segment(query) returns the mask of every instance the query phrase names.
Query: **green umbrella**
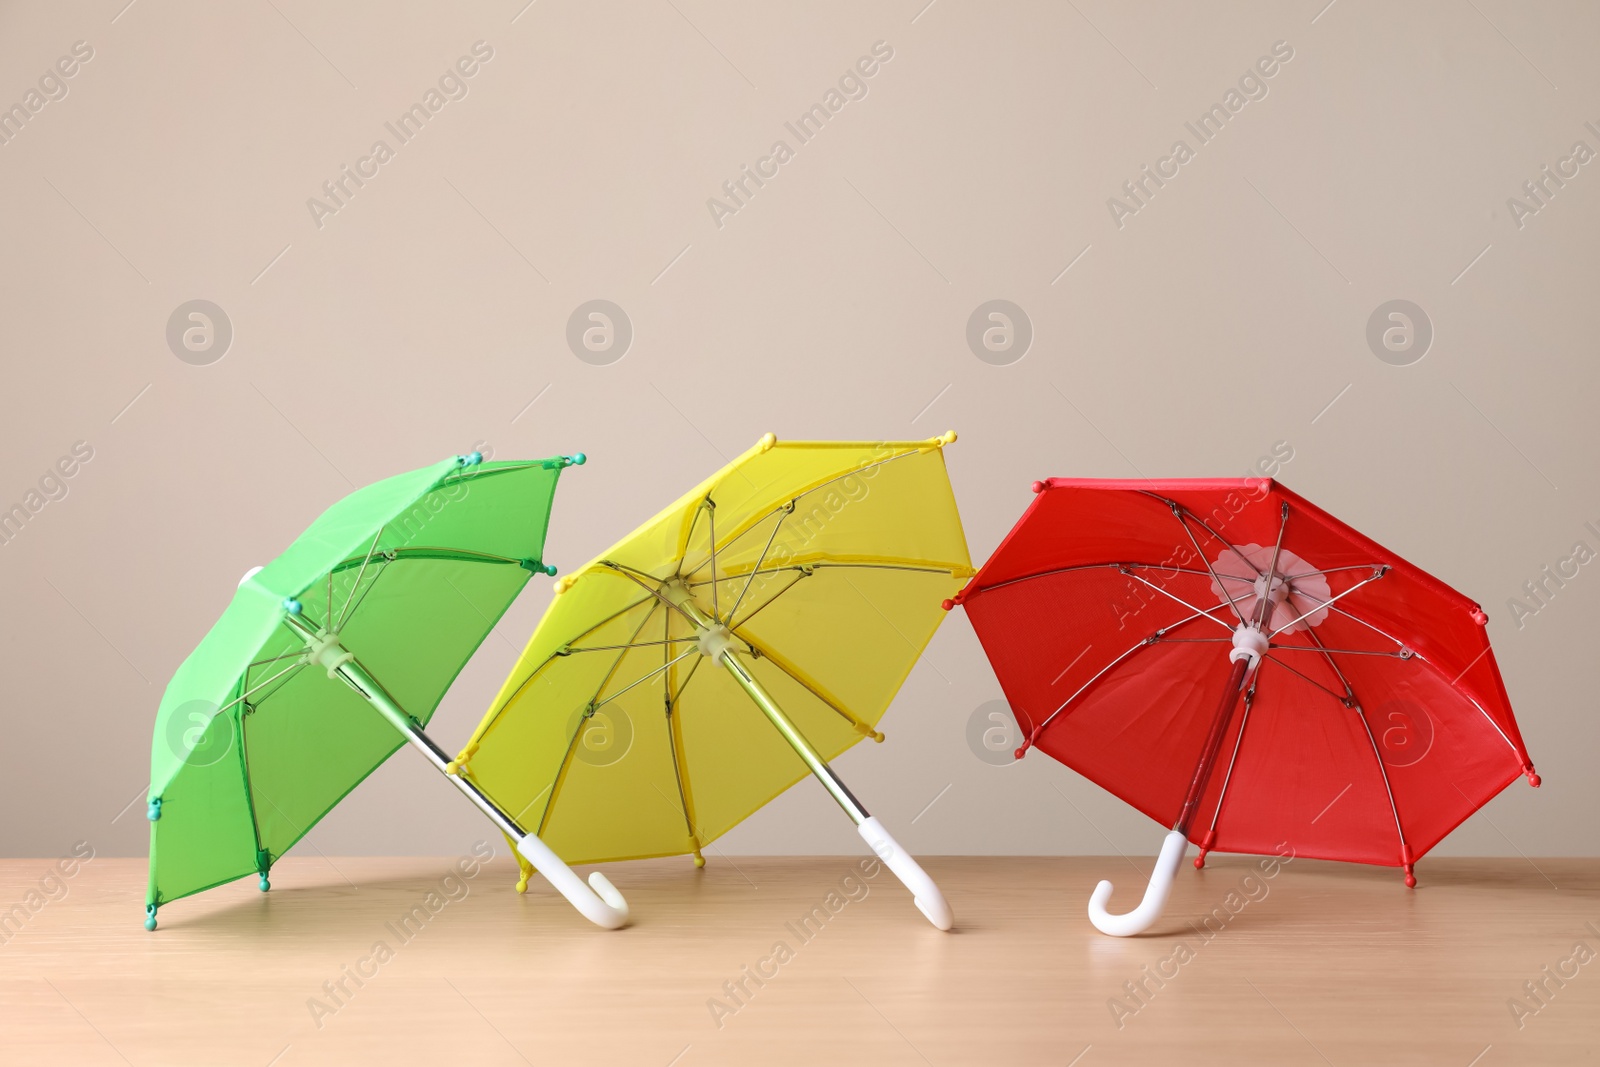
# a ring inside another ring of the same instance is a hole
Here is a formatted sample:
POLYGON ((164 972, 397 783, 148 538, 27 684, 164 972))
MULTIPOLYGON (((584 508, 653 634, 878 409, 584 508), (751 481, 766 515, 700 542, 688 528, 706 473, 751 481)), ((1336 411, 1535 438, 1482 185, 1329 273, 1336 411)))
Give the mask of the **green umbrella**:
POLYGON ((533 574, 554 574, 542 559, 550 506, 561 469, 584 461, 582 454, 528 462, 486 462, 476 453, 374 483, 331 506, 274 561, 247 574, 218 622, 174 674, 159 706, 153 742, 148 816, 152 824, 146 928, 154 930, 159 905, 255 873, 266 892, 271 865, 403 743, 417 748, 513 840, 546 860, 538 868, 592 920, 614 927, 626 919, 626 905, 602 877, 590 878, 602 901, 509 814, 479 793, 423 730, 453 680, 533 574))

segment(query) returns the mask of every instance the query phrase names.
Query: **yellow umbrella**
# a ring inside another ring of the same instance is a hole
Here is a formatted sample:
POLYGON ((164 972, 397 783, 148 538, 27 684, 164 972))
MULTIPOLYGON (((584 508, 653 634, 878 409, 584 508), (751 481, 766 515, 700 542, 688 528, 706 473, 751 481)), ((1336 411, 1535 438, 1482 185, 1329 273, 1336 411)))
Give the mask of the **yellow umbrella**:
MULTIPOLYGON (((701 849, 811 771, 854 820, 867 843, 911 890, 919 908, 940 929, 949 929, 953 915, 938 888, 836 776, 826 762, 866 736, 881 741, 877 723, 945 614, 941 605, 974 573, 941 452, 955 434, 914 442, 780 442, 770 435, 596 559, 557 582, 555 599, 457 763, 466 775, 558 854, 579 863, 690 854, 703 866, 701 849)), ((541 859, 524 855, 521 890, 541 859)))

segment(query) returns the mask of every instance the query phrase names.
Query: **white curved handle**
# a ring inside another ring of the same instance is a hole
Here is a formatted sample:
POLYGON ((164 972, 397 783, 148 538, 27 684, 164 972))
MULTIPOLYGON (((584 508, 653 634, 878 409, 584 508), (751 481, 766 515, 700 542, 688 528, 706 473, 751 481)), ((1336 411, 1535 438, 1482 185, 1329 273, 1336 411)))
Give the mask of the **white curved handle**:
POLYGON ((1179 830, 1171 830, 1166 836, 1149 883, 1140 904, 1133 911, 1115 916, 1105 909, 1113 892, 1113 884, 1107 880, 1099 881, 1088 903, 1088 916, 1095 927, 1103 933, 1113 936, 1126 937, 1143 932, 1159 918, 1167 901, 1175 876, 1188 844, 1187 838, 1179 830))
POLYGON ((588 885, 536 835, 530 834, 519 840, 517 850, 559 892, 582 914, 592 922, 608 929, 617 929, 629 920, 629 910, 626 901, 603 874, 598 871, 591 873, 588 885))
POLYGON ((869 817, 858 826, 858 831, 868 845, 913 894, 914 902, 927 919, 940 930, 949 930, 953 925, 953 912, 938 887, 910 854, 905 851, 875 817, 869 817))

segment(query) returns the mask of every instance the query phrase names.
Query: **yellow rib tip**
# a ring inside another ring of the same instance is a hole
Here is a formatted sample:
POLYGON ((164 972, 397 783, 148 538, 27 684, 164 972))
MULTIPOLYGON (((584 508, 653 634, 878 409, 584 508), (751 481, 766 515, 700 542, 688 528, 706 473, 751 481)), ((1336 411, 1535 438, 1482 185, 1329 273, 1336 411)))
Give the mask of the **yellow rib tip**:
POLYGON ((955 431, 951 430, 942 435, 939 439, 943 444, 947 445, 953 443, 957 440, 957 435, 955 431))
POLYGON ((769 432, 762 436, 757 445, 763 453, 774 447, 777 442, 775 434, 769 432))
POLYGON ((559 579, 554 585, 553 590, 554 594, 559 595, 564 593, 570 589, 577 581, 577 575, 569 574, 559 579))

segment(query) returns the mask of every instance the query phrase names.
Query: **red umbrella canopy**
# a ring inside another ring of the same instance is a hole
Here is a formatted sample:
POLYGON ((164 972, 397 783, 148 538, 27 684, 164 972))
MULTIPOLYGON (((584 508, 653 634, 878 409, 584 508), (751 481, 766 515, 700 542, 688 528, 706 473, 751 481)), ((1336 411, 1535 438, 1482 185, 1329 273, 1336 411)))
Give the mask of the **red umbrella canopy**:
POLYGON ((1538 785, 1487 637, 1479 605, 1272 480, 1051 480, 1034 485, 1036 497, 1020 521, 953 603, 964 604, 1026 739, 1018 755, 1035 746, 1167 826, 1175 826, 1192 787, 1199 803, 1180 828, 1203 849, 1270 855, 1287 843, 1299 855, 1407 868, 1521 773, 1538 785), (1215 711, 1229 679, 1233 632, 1243 623, 1257 623, 1269 643, 1232 714, 1215 711), (1220 744, 1210 745, 1213 726, 1226 722, 1220 744))

